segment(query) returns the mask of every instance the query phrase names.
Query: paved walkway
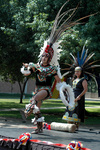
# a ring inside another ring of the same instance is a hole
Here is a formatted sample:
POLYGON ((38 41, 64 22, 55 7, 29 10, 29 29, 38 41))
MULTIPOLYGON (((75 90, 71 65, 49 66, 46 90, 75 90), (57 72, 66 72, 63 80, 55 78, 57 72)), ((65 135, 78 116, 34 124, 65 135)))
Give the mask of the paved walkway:
MULTIPOLYGON (((34 134, 32 135, 32 139, 37 139, 43 141, 50 141, 54 143, 58 143, 67 144, 71 142, 69 141, 77 140, 75 141, 80 141, 82 142, 84 147, 90 148, 92 150, 97 149, 95 150, 100 150, 100 126, 87 126, 81 125, 79 131, 75 132, 76 133, 63 132, 51 130, 44 130, 44 133, 39 135, 34 134)), ((23 124, 22 119, 13 119, 13 120, 9 118, 0 117, 0 135, 6 136, 9 137, 18 138, 19 135, 26 132, 30 132, 31 133, 36 127, 32 125, 30 121, 28 120, 24 123, 23 124)), ((17 109, 13 108, 11 109, 0 109, 0 111, 18 111, 25 110, 23 109, 17 109)), ((54 107, 52 108, 41 108, 44 109, 59 109, 64 108, 65 110, 65 107, 54 107)), ((100 108, 100 106, 94 106, 92 107, 85 107, 88 108, 100 108)), ((94 99, 88 99, 85 101, 94 101, 94 99)), ((95 99, 95 101, 100 101, 100 99, 95 99)))
MULTIPOLYGON (((67 144, 74 140, 76 141, 80 141, 82 142, 84 147, 90 148, 92 150, 100 150, 100 127, 98 126, 93 127, 91 126, 80 126, 80 130, 74 133, 65 132, 50 130, 44 130, 44 133, 37 135, 32 134, 32 139, 37 139, 43 141, 49 141, 54 143, 58 143, 67 144)), ((3 118, 1 116, 0 121, 0 135, 1 135, 9 137, 18 138, 19 135, 26 132, 30 132, 30 133, 37 128, 33 126, 30 121, 25 122, 27 123, 22 123, 22 120, 12 119, 14 120, 3 118)))

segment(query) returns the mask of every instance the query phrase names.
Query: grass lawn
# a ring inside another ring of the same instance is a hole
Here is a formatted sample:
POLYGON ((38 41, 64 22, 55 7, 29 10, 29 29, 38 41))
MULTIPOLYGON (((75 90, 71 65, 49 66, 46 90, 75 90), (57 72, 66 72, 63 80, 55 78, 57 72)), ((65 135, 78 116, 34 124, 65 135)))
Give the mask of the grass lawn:
MULTIPOLYGON (((0 109, 1 109, 5 108, 3 109, 7 108, 5 109, 16 108, 25 108, 25 104, 28 104, 29 103, 29 99, 24 99, 22 104, 19 103, 19 99, 0 99, 0 109)), ((45 100, 43 103, 42 108, 49 107, 64 107, 65 106, 62 102, 61 100, 57 99, 58 100, 54 99, 48 99, 50 100, 45 100)))
MULTIPOLYGON (((23 103, 21 104, 19 103, 19 99, 0 99, 0 109, 1 109, 5 108, 3 109, 8 108, 6 109, 15 108, 25 108, 25 104, 28 104, 29 103, 29 99, 23 99, 23 103)), ((60 99, 47 99, 49 100, 45 100, 42 105, 42 108, 49 107, 65 107, 65 106, 60 99)), ((98 106, 100 106, 100 101, 86 101, 85 103, 85 107, 98 106)))
POLYGON ((85 101, 85 106, 87 107, 96 106, 100 106, 100 101, 85 101))
MULTIPOLYGON (((55 109, 41 110, 42 113, 45 118, 45 120, 49 123, 54 121, 57 122, 67 122, 63 120, 62 121, 62 117, 65 111, 65 109, 61 109, 63 108, 59 109, 55 109)), ((25 104, 29 103, 29 99, 25 99, 23 100, 23 104, 21 104, 19 103, 19 99, 0 99, 0 109, 7 108, 5 109, 16 108, 25 108, 25 104)), ((88 110, 89 115, 88 115, 86 120, 85 121, 85 125, 91 124, 90 125, 100 124, 100 108, 86 108, 87 112, 88 110)), ((57 99, 51 99, 44 101, 42 107, 42 108, 49 107, 65 107, 61 100, 57 99)), ((1 111, 0 113, 0 117, 6 117, 17 118, 21 118, 20 112, 18 111, 1 111)), ((93 106, 100 106, 100 101, 96 102, 98 101, 86 101, 85 105, 86 107, 93 106)), ((34 118, 33 117, 33 115, 31 115, 28 119, 34 118)))
POLYGON ((21 119, 21 116, 19 111, 1 111, 0 113, 0 117, 5 117, 8 118, 6 117, 11 118, 21 119))
POLYGON ((21 104, 19 103, 19 99, 0 99, 0 109, 4 109, 17 108, 25 108, 25 104, 29 103, 29 100, 27 99, 23 100, 23 103, 21 104))

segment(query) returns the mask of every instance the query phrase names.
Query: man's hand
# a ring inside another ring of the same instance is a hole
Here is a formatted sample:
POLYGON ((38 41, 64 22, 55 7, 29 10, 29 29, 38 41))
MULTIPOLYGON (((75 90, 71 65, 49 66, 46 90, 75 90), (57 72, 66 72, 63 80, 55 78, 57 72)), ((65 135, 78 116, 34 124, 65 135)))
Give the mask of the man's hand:
POLYGON ((24 65, 26 69, 28 67, 28 63, 23 63, 23 67, 24 65))

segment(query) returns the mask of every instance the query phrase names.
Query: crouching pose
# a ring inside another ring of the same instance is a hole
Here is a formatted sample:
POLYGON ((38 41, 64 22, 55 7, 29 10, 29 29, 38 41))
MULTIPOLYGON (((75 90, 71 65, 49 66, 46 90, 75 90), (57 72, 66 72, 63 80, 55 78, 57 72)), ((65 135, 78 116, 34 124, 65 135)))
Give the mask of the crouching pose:
POLYGON ((53 77, 58 82, 60 82, 60 79, 58 75, 57 74, 57 68, 54 66, 50 65, 50 62, 53 56, 53 49, 48 46, 47 46, 45 50, 42 55, 40 62, 41 63, 36 64, 32 63, 26 64, 28 63, 23 63, 23 67, 24 66, 21 70, 22 73, 27 76, 34 72, 36 73, 36 84, 35 93, 31 100, 30 99, 30 104, 26 105, 25 115, 26 117, 30 115, 33 111, 35 118, 31 121, 35 124, 37 124, 37 129, 33 132, 31 133, 39 133, 43 132, 42 124, 43 120, 42 113, 41 115, 40 108, 43 100, 44 100, 51 97, 52 95, 51 89, 53 77))

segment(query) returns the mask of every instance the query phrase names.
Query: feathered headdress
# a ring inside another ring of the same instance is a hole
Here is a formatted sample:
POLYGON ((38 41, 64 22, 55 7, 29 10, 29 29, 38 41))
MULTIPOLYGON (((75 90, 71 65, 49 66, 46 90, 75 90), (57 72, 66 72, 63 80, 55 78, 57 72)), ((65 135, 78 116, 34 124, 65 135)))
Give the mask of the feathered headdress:
POLYGON ((44 41, 44 45, 41 49, 39 57, 40 59, 41 57, 44 53, 48 53, 50 55, 49 62, 51 65, 55 66, 59 66, 58 59, 59 61, 60 55, 60 51, 61 51, 59 43, 61 42, 57 42, 52 45, 52 48, 50 45, 48 41, 50 40, 46 41, 44 41))
POLYGON ((60 48, 58 40, 60 39, 63 34, 64 36, 64 31, 68 30, 75 25, 80 24, 79 21, 90 16, 92 15, 90 15, 86 16, 79 19, 75 21, 72 21, 72 20, 75 15, 76 11, 78 7, 78 5, 76 8, 70 9, 62 13, 61 12, 64 7, 69 1, 70 0, 67 0, 62 6, 58 12, 55 19, 52 30, 51 29, 51 33, 49 38, 50 39, 44 42, 44 46, 41 49, 39 57, 41 61, 41 55, 42 57, 43 53, 49 53, 50 57, 49 63, 52 65, 58 66, 59 64, 58 62, 59 58, 60 48), (63 19, 67 16, 65 15, 69 15, 67 19, 63 19))
POLYGON ((69 72, 72 76, 74 72, 76 67, 79 67, 77 66, 81 67, 82 71, 83 71, 84 75, 86 75, 87 78, 91 78, 92 77, 96 82, 95 77, 95 73, 93 71, 94 68, 100 67, 100 65, 95 65, 96 62, 100 60, 92 61, 89 60, 96 54, 94 53, 92 53, 88 54, 88 49, 85 48, 85 44, 84 44, 81 54, 81 56, 80 56, 78 51, 77 56, 74 56, 71 52, 70 54, 73 59, 71 59, 72 63, 73 64, 70 64, 66 63, 66 65, 70 67, 64 69, 62 70, 67 70, 67 72, 62 75, 65 76, 69 74, 69 72))

